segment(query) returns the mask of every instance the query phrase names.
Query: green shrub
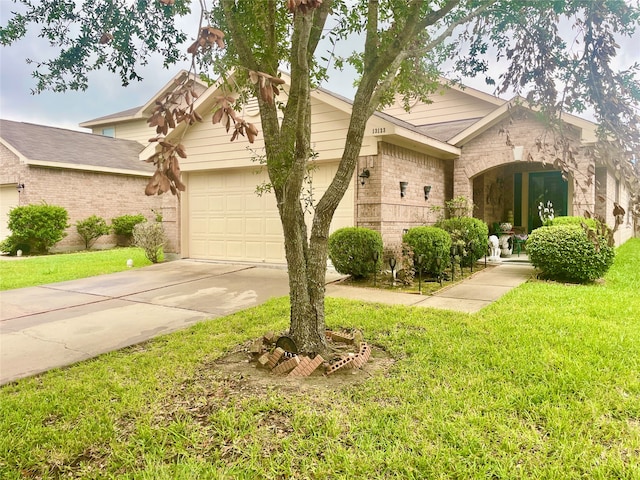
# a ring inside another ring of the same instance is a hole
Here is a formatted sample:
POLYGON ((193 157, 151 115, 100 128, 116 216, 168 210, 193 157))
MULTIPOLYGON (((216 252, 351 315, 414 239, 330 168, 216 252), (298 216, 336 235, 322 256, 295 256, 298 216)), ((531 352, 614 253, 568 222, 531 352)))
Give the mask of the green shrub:
POLYGON ((99 237, 110 234, 110 228, 104 219, 95 215, 89 217, 76 223, 76 229, 78 233, 85 242, 85 248, 88 250, 99 237))
POLYGON ((163 247, 167 240, 163 225, 157 222, 144 222, 136 224, 133 230, 133 237, 134 245, 143 249, 148 260, 149 260, 153 263, 158 263, 161 259, 163 252, 163 247))
POLYGON ((382 263, 383 257, 383 243, 380 233, 366 228, 358 227, 346 227, 336 231, 329 236, 328 243, 328 254, 336 270, 340 273, 357 277, 365 277, 375 272, 379 268, 382 263), (377 261, 374 261, 375 252, 377 255, 377 261))
POLYGON ((136 215, 125 215, 114 218, 111 221, 111 227, 114 233, 119 236, 124 237, 126 241, 122 242, 126 246, 131 242, 134 228, 136 225, 146 221, 146 218, 141 214, 136 215))
POLYGON ((8 228, 12 233, 2 244, 2 249, 14 255, 19 249, 26 253, 48 253, 53 246, 67 235, 64 231, 68 226, 68 212, 62 207, 45 204, 39 205, 29 205, 13 208, 9 214, 8 228))
POLYGON ((403 242, 409 245, 413 252, 414 258, 414 265, 417 265, 417 260, 422 254, 423 258, 422 265, 425 272, 438 276, 445 270, 449 263, 451 240, 449 233, 442 229, 437 227, 422 226, 411 228, 408 232, 403 235, 403 242), (440 259, 440 263, 438 266, 438 259, 440 259))
POLYGON ((580 216, 559 216, 561 217, 556 217, 551 221, 551 225, 580 225, 584 223, 593 230, 597 229, 597 221, 594 219, 590 219, 580 216))
POLYGON ((448 232, 451 236, 452 244, 457 245, 461 245, 464 249, 462 264, 468 267, 487 254, 489 226, 482 220, 470 217, 458 217, 439 221, 434 225, 448 232))
POLYGON ((530 234, 526 243, 526 249, 532 264, 541 271, 544 277, 555 280, 583 283, 592 281, 603 276, 612 264, 615 256, 614 248, 608 244, 605 237, 596 235, 592 229, 589 236, 582 226, 568 224, 570 225, 558 225, 544 226, 535 230, 530 234))

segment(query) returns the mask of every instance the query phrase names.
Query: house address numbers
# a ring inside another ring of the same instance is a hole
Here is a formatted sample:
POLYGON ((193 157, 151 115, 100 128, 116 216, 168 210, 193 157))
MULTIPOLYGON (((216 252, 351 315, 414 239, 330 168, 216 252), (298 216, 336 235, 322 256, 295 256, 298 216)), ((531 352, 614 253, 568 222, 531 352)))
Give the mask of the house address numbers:
POLYGON ((384 127, 380 127, 376 128, 373 128, 372 131, 373 134, 381 134, 386 132, 386 128, 384 127))

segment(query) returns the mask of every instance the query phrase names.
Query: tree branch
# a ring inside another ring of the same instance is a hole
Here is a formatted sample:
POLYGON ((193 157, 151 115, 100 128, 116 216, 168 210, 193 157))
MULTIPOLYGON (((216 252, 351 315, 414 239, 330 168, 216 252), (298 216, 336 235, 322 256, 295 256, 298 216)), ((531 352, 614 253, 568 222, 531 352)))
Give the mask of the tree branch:
POLYGON ((378 0, 370 0, 367 15, 366 38, 364 52, 364 71, 368 70, 371 64, 374 62, 378 55, 377 54, 379 43, 378 25, 379 5, 378 0))
POLYGON ((249 69, 258 71, 261 70, 258 62, 246 40, 247 36, 239 24, 236 20, 237 15, 233 8, 235 5, 235 0, 220 0, 221 6, 222 6, 226 21, 229 27, 230 32, 235 47, 242 65, 249 69))

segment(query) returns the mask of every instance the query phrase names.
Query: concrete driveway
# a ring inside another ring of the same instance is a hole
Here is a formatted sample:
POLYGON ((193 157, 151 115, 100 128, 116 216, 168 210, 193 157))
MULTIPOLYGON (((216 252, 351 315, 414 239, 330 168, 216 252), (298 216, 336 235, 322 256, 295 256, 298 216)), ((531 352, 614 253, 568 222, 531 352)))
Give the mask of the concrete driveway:
MULTIPOLYGON (((0 384, 86 359, 144 341, 156 336, 184 328, 199 321, 224 316, 262 303, 272 297, 286 295, 288 291, 288 278, 286 269, 212 263, 192 260, 179 260, 138 269, 66 282, 0 292, 0 384)), ((444 309, 470 313, 477 312, 531 277, 534 269, 529 264, 505 263, 478 273, 459 284, 430 296, 346 286, 332 282, 343 276, 328 272, 326 296, 347 298, 372 302, 444 309)))
POLYGON ((72 281, 0 292, 0 384, 93 357, 100 354, 138 343, 158 335, 184 328, 199 321, 223 316, 262 303, 272 297, 286 295, 288 291, 287 270, 243 265, 220 264, 187 260, 179 260, 133 270, 72 281))

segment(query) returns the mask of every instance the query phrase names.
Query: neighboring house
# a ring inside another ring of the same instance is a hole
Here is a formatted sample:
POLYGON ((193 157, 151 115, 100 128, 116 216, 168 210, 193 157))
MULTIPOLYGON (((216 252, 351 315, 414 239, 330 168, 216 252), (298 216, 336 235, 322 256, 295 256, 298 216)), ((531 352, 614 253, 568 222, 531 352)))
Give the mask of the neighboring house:
MULTIPOLYGON (((617 202, 628 210, 629 198, 628 186, 606 159, 597 162, 587 155, 588 148, 595 140, 595 124, 576 117, 565 115, 565 124, 576 145, 576 161, 581 172, 595 171, 595 181, 589 186, 564 181, 552 158, 541 156, 538 147, 546 132, 533 111, 523 106, 519 99, 507 101, 470 88, 443 87, 442 91, 432 96, 432 104, 415 103, 407 113, 399 104, 373 115, 367 125, 358 166, 352 182, 333 219, 332 230, 349 225, 365 226, 380 231, 387 245, 401 242, 402 233, 413 226, 433 223, 439 214, 432 207, 444 207, 445 201, 461 195, 473 200, 476 207, 473 215, 491 224, 513 218, 514 226, 525 233, 539 225, 537 204, 552 201, 557 215, 581 215, 586 208, 604 217, 613 226, 613 203, 617 202)), ((258 196, 255 188, 268 180, 256 159, 264 152, 261 134, 252 146, 242 137, 233 143, 223 127, 210 123, 216 96, 228 93, 221 84, 214 84, 200 94, 195 106, 204 121, 189 128, 181 141, 186 147, 188 158, 180 162, 187 189, 180 202, 180 254, 184 257, 219 260, 276 263, 285 263, 281 228, 274 197, 268 193, 258 196)), ((312 92, 312 147, 318 156, 312 173, 313 199, 320 198, 336 170, 342 151, 352 106, 349 100, 318 88, 312 92)), ((157 99, 164 96, 186 73, 181 72, 143 106, 80 124, 98 133, 110 132, 117 138, 144 139, 156 135, 145 123, 157 99)), ((633 229, 628 214, 616 234, 617 244, 632 236, 633 229)), ((255 101, 243 107, 244 118, 259 126, 259 112, 255 101)), ((139 158, 146 159, 155 152, 157 143, 148 143, 139 158)), ((180 127, 169 134, 169 138, 180 138, 184 133, 180 127)))
MULTIPOLYGON (((156 212, 162 213, 170 240, 167 251, 174 251, 178 248, 177 237, 176 199, 168 197, 145 197, 144 189, 154 169, 152 165, 139 161, 139 155, 145 146, 135 141, 110 138, 99 135, 0 119, 0 241, 12 233, 7 229, 8 213, 15 206, 44 203, 63 207, 68 211, 70 227, 65 231, 69 234, 54 247, 54 251, 76 250, 84 248, 84 242, 75 229, 75 222, 93 215, 103 217, 109 225, 112 218, 123 215, 142 214, 153 220, 156 212)), ((113 235, 99 238, 93 248, 103 248, 115 245, 118 239, 113 235)))

